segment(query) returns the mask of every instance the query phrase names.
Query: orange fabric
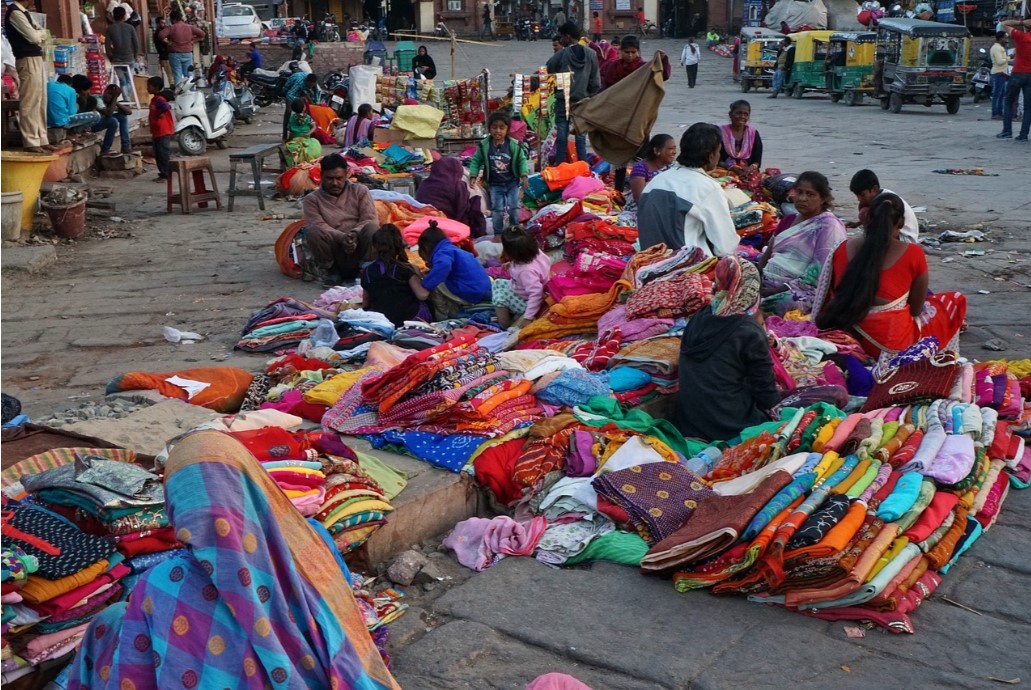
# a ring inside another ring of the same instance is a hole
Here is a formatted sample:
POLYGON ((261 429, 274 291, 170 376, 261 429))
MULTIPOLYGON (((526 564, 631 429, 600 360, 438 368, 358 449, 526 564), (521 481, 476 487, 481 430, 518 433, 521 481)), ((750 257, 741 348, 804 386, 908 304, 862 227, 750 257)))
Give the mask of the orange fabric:
POLYGON ((276 241, 274 247, 274 256, 281 272, 288 277, 298 279, 302 277, 302 272, 300 268, 294 260, 291 253, 291 247, 297 234, 304 226, 304 221, 296 221, 287 226, 276 241))
POLYGON ((334 110, 327 106, 309 104, 307 107, 309 113, 318 128, 327 134, 332 136, 332 128, 334 121, 339 120, 339 118, 334 110))
POLYGON ((952 525, 935 547, 926 554, 931 569, 937 570, 950 560, 960 539, 966 531, 969 508, 961 503, 955 510, 955 518, 952 525))
POLYGON ((596 331, 598 319, 616 304, 621 291, 632 289, 632 285, 621 279, 615 282, 607 293, 591 293, 583 295, 573 295, 565 297, 558 303, 550 307, 546 313, 523 328, 519 333, 519 339, 523 341, 559 337, 576 333, 596 331))
POLYGON ((589 165, 583 161, 577 161, 572 163, 560 163, 559 165, 551 167, 546 167, 541 174, 549 190, 553 191, 565 188, 569 184, 577 177, 589 176, 591 172, 589 165))
POLYGON ((73 574, 57 580, 50 580, 36 576, 29 576, 22 588, 17 591, 24 600, 30 603, 40 603, 54 598, 91 582, 108 569, 109 560, 103 559, 90 566, 73 574))
POLYGON ((854 501, 844 516, 818 543, 785 552, 785 561, 804 559, 826 558, 844 549, 862 526, 866 516, 866 505, 859 501, 854 501))
POLYGON ((858 481, 864 476, 872 463, 869 459, 860 462, 846 478, 831 489, 831 494, 844 494, 858 481))
POLYGON ((192 404, 208 408, 223 413, 238 411, 241 405, 253 378, 252 374, 243 370, 229 367, 211 367, 159 373, 129 372, 117 378, 108 385, 107 393, 129 390, 156 390, 163 395, 187 401, 192 404), (167 378, 177 376, 184 379, 211 384, 190 398, 183 388, 167 382, 167 378))
POLYGON ((377 211, 378 221, 381 225, 391 223, 397 226, 400 230, 404 230, 408 225, 421 218, 428 216, 444 218, 446 214, 430 206, 417 208, 404 201, 391 202, 376 200, 374 202, 377 211))

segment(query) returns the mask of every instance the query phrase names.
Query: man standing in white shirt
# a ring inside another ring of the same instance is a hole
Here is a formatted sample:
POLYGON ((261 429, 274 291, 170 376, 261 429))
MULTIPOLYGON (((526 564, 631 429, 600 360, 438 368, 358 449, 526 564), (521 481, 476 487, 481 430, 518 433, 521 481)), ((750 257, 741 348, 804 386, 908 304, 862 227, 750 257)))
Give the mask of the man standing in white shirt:
POLYGON ((709 123, 695 123, 682 134, 679 154, 673 167, 653 178, 645 188, 639 200, 638 222, 641 250, 662 243, 673 250, 683 247, 700 248, 708 256, 722 257, 735 254, 739 239, 729 212, 728 204, 721 187, 707 172, 717 166, 720 157, 721 139, 719 128, 709 123))
POLYGON ((680 62, 686 69, 689 86, 689 88, 694 88, 696 83, 698 64, 700 57, 700 49, 696 41, 695 36, 692 35, 687 38, 687 42, 683 49, 680 62))

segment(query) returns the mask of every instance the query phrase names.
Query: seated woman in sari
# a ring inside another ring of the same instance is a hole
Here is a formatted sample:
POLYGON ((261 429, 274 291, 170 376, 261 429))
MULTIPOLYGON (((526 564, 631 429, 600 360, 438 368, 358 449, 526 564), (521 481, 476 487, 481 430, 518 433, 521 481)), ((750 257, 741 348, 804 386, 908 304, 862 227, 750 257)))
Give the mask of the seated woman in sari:
POLYGON ((763 275, 764 309, 782 314, 793 309, 800 309, 807 313, 811 310, 821 270, 835 248, 846 239, 846 231, 842 222, 829 210, 833 199, 827 178, 818 172, 806 171, 799 175, 794 187, 794 203, 798 214, 785 217, 767 246, 759 265, 763 275))
POLYGON ((355 146, 365 146, 369 145, 375 122, 375 112, 370 104, 366 103, 360 105, 357 112, 348 119, 343 135, 343 140, 338 142, 346 149, 355 146))
POLYGON ((317 160, 322 154, 322 147, 318 140, 312 136, 317 127, 313 119, 306 111, 306 103, 304 99, 298 98, 291 103, 292 112, 288 122, 288 140, 285 146, 292 166, 304 162, 311 162, 317 160))
POLYGON ((443 157, 432 164, 429 175, 419 186, 415 195, 416 201, 430 205, 442 212, 450 219, 464 223, 469 226, 471 237, 476 238, 486 235, 486 222, 482 209, 480 195, 470 195, 469 187, 466 181, 464 167, 458 159, 453 157, 443 157))
POLYGON ((177 536, 188 548, 187 556, 167 560, 147 572, 136 584, 129 601, 111 605, 92 621, 71 669, 69 689, 108 688, 355 688, 366 690, 398 688, 374 644, 336 557, 242 443, 216 431, 199 431, 177 442, 170 455, 165 470, 166 509, 177 536))
POLYGON ((745 100, 738 100, 731 103, 729 115, 730 123, 720 127, 722 142, 720 158, 720 165, 739 175, 745 175, 759 170, 762 162, 763 144, 760 136, 755 127, 749 124, 750 116, 750 103, 745 100))
POLYGON ((643 191, 648 182, 665 169, 669 168, 677 156, 677 144, 673 137, 667 134, 656 134, 645 144, 643 158, 634 164, 629 174, 630 197, 626 199, 626 203, 618 219, 620 225, 636 227, 638 202, 643 191))
POLYGON ((822 329, 848 330, 855 334, 866 352, 872 356, 895 354, 925 337, 934 336, 943 350, 957 349, 959 332, 965 320, 966 297, 958 292, 928 294, 929 279, 926 258, 920 245, 900 240, 900 232, 905 222, 904 204, 896 194, 882 193, 871 202, 870 219, 864 236, 844 242, 833 253, 830 270, 821 277, 821 288, 826 287, 828 297, 815 306, 816 324, 822 329))

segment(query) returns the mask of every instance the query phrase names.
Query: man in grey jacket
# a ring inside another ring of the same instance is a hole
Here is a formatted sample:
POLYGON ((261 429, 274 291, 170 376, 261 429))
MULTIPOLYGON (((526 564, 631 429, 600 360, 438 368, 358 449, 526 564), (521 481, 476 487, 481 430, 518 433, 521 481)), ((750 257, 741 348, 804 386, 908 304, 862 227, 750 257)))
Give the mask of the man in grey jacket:
MULTIPOLYGON (((591 49, 579 43, 582 34, 579 26, 572 22, 567 22, 559 27, 559 40, 564 48, 553 54, 546 64, 549 74, 572 72, 572 77, 568 99, 570 108, 574 106, 580 101, 598 92, 601 87, 599 69, 596 53, 591 49)), ((569 122, 564 95, 560 89, 556 94, 556 121, 557 133, 555 163, 565 162, 569 130, 569 122)), ((586 134, 576 134, 575 141, 577 159, 586 161, 586 134)))

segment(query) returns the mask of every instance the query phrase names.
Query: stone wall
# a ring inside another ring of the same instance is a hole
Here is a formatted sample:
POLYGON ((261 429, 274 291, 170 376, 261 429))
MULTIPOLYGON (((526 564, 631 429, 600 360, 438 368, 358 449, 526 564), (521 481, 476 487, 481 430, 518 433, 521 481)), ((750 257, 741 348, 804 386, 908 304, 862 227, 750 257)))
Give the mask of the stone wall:
MULTIPOLYGON (((310 64, 313 71, 320 76, 337 69, 346 69, 351 65, 364 63, 365 43, 338 42, 336 43, 319 43, 310 64)), ((270 44, 272 45, 259 45, 259 50, 262 54, 264 69, 275 70, 292 58, 293 50, 291 46, 270 44)), ((239 63, 246 61, 251 47, 240 43, 219 46, 219 53, 232 57, 239 63)))

